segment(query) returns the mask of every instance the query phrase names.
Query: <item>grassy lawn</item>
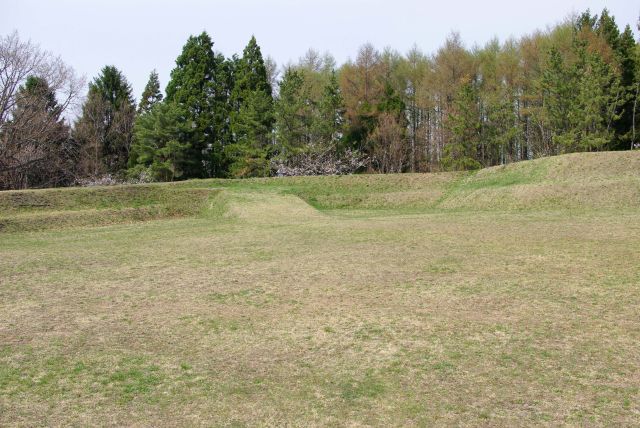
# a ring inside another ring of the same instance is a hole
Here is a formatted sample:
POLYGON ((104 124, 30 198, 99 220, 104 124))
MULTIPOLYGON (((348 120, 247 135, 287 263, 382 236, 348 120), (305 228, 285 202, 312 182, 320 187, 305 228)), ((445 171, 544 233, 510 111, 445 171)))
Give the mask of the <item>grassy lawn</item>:
POLYGON ((636 153, 563 156, 471 173, 247 180, 241 181, 206 180, 167 185, 0 193, 0 426, 111 425, 268 425, 321 426, 492 425, 496 426, 583 425, 639 426, 640 422, 640 156, 636 153))

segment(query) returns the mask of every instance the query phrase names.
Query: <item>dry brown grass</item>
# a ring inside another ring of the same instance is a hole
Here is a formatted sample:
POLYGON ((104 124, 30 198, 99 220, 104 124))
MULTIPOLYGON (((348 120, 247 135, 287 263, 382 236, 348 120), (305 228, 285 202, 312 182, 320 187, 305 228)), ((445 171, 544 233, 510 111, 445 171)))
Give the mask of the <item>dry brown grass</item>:
MULTIPOLYGON (((640 422, 640 211, 632 205, 571 210, 530 209, 518 211, 358 211, 350 216, 337 211, 318 212, 293 195, 248 186, 224 191, 225 215, 84 228, 0 235, 0 426, 122 425, 347 426, 528 426, 535 425, 637 426, 640 422)), ((451 199, 471 189, 467 187, 447 188, 451 199)), ((384 198, 399 190, 386 189, 384 198)))

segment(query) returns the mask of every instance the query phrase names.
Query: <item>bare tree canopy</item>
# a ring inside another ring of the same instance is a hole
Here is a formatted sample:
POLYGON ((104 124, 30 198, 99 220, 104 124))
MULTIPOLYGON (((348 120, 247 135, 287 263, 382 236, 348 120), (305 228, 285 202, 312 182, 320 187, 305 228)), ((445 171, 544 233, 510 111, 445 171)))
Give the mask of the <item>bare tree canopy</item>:
MULTIPOLYGON (((30 41, 22 41, 17 32, 0 38, 0 188, 20 188, 34 185, 28 178, 37 170, 40 176, 36 181, 43 179, 41 172, 60 167, 60 162, 69 158, 69 128, 65 123, 65 117, 75 105, 84 86, 84 80, 76 76, 72 68, 68 66, 59 58, 46 51, 30 41)), ((60 185, 61 177, 68 177, 71 171, 66 164, 63 176, 56 174, 55 180, 44 180, 41 185, 60 185)))

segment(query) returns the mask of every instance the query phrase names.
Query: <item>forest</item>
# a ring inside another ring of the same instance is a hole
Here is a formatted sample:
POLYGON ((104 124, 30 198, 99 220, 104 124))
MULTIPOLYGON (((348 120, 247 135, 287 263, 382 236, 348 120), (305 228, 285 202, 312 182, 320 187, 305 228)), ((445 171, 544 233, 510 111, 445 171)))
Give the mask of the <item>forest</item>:
POLYGON ((546 29, 509 41, 492 40, 483 46, 466 47, 457 33, 451 33, 436 53, 426 54, 416 45, 403 55, 390 48, 379 50, 371 44, 362 45, 353 59, 338 65, 331 54, 310 49, 297 62, 278 67, 271 58, 263 54, 254 36, 241 54, 228 58, 215 50, 212 37, 205 32, 189 37, 177 59, 164 92, 157 73, 153 70, 138 101, 125 75, 114 65, 106 65, 87 85, 67 64, 30 41, 23 41, 16 32, 0 38, 0 190, 127 182, 171 181, 198 178, 238 178, 267 176, 423 172, 475 169, 572 152, 640 149, 637 127, 640 84, 640 48, 630 27, 620 28, 606 8, 599 15, 587 11, 546 29))

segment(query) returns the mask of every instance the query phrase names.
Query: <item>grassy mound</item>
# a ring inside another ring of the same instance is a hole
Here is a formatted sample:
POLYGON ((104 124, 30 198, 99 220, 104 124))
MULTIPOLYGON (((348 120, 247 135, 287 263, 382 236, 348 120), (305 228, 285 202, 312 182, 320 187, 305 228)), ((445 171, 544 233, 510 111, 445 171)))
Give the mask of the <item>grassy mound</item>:
POLYGON ((164 218, 190 216, 200 214, 206 209, 208 201, 215 197, 220 191, 215 189, 187 189, 166 184, 158 185, 123 186, 92 188, 77 188, 0 192, 0 231, 28 231, 69 227, 94 226, 164 218))
MULTIPOLYGON (((523 162, 471 172, 448 173, 266 178, 242 180, 193 180, 179 183, 165 184, 0 192, 0 231, 34 230, 98 225, 197 215, 209 212, 221 213, 225 208, 224 199, 219 196, 221 191, 235 199, 233 216, 241 212, 253 212, 257 216, 274 215, 267 207, 270 194, 282 209, 278 215, 286 217, 282 196, 298 197, 316 209, 329 211, 374 210, 405 212, 486 210, 493 211, 574 209, 627 209, 640 207, 640 151, 572 154, 523 162), (260 207, 239 208, 243 200, 254 201, 257 194, 267 195, 260 207), (254 195, 243 199, 242 194, 254 195)), ((295 210, 298 216, 305 212, 298 206, 295 210)))
POLYGON ((572 154, 484 169, 466 177, 456 183, 437 206, 443 209, 517 210, 554 209, 619 209, 640 207, 640 152, 610 152, 608 153, 592 153, 572 154))
POLYGON ((607 152, 571 154, 522 162, 470 172, 421 174, 362 175, 331 177, 297 177, 239 180, 209 180, 185 182, 183 186, 212 186, 240 192, 276 192, 296 195, 319 210, 366 210, 377 209, 398 211, 489 210, 615 209, 634 208, 640 207, 640 152, 607 152))

